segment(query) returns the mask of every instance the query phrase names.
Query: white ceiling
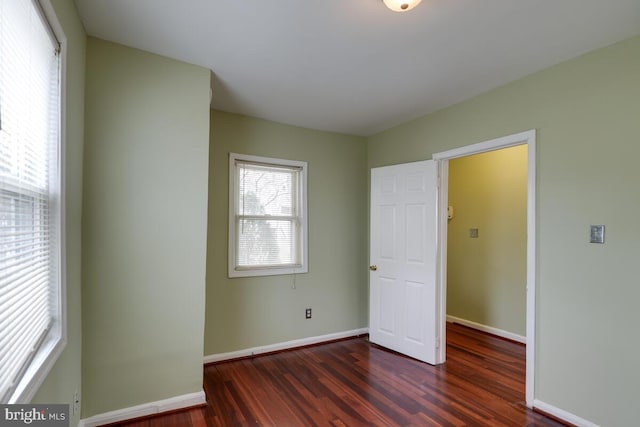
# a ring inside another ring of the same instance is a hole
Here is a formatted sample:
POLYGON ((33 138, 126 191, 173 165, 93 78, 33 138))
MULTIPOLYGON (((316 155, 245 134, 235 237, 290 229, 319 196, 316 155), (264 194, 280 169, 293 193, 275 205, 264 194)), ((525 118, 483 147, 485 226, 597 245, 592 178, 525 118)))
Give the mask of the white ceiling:
POLYGON ((84 25, 90 35, 206 67, 214 72, 213 108, 309 128, 359 135, 369 135, 456 103, 562 61, 640 33, 640 0, 425 0, 414 10, 404 13, 391 12, 378 0, 76 0, 84 25))

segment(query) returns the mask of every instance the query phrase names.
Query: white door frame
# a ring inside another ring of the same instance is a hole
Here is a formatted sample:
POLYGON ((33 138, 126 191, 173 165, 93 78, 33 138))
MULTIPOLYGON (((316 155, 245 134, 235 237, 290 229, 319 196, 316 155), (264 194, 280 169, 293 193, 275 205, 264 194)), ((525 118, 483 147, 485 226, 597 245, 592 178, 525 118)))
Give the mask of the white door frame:
POLYGON ((437 325, 440 339, 443 344, 438 348, 437 363, 444 363, 446 359, 446 322, 447 240, 448 172, 449 160, 524 144, 528 146, 527 211, 527 264, 526 321, 526 404, 529 408, 533 408, 534 396, 535 340, 536 264, 536 129, 527 131, 443 152, 437 153, 432 156, 437 163, 440 183, 438 194, 438 214, 437 289, 438 316, 437 325))

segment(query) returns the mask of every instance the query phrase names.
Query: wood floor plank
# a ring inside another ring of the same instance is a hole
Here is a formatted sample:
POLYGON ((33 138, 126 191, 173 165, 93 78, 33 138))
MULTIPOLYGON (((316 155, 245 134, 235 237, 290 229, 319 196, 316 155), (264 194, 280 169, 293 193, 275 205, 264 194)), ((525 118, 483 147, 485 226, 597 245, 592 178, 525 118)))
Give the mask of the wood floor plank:
POLYGON ((204 368, 204 387, 208 402, 206 407, 120 424, 126 427, 208 426, 215 427, 239 426, 294 427, 396 426, 497 427, 538 426, 553 427, 563 425, 556 421, 529 410, 524 406, 526 346, 455 324, 447 324, 447 364, 431 366, 371 344, 363 337, 252 358, 209 365, 204 368))

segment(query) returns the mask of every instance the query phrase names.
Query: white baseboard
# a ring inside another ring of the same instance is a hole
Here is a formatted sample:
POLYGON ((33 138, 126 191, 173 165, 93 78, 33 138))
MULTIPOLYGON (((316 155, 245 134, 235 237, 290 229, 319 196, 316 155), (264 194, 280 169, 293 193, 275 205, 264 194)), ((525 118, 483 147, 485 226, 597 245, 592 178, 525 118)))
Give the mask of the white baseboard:
POLYGON ((548 414, 575 425, 579 427, 599 427, 598 425, 552 405, 546 403, 536 399, 534 401, 534 408, 538 409, 548 414))
POLYGON ((206 397, 204 391, 200 391, 193 393, 187 394, 144 404, 100 414, 84 419, 80 420, 78 427, 94 427, 156 414, 202 405, 206 405, 206 397))
POLYGON ((368 333, 368 328, 362 328, 353 330, 312 337, 300 339, 262 346, 247 349, 224 353, 213 354, 204 357, 205 364, 240 358, 253 356, 260 354, 290 349, 334 340, 362 335, 368 333))
POLYGON ((526 337, 521 335, 520 335, 496 328, 484 325, 471 321, 452 316, 447 315, 446 318, 447 322, 451 322, 456 323, 475 329, 495 335, 504 338, 521 343, 526 344, 526 337))

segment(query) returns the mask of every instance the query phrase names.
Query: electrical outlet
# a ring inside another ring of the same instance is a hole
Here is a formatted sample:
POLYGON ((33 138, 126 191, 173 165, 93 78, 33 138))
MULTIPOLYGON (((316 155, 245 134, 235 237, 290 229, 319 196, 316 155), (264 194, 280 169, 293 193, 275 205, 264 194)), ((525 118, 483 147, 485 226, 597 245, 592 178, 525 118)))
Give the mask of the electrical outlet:
POLYGON ((77 389, 74 393, 73 399, 72 410, 72 415, 74 416, 78 414, 79 413, 80 405, 79 393, 77 389))
POLYGON ((590 230, 590 243, 593 243, 604 244, 605 229, 605 225, 591 225, 590 230))
POLYGON ((311 319, 312 317, 312 310, 311 308, 307 308, 305 312, 305 318, 307 319, 311 319))

